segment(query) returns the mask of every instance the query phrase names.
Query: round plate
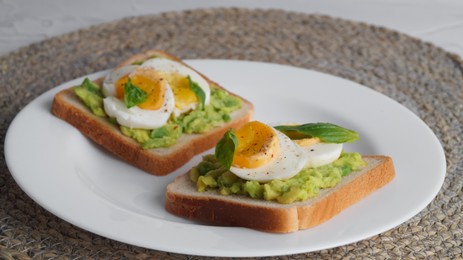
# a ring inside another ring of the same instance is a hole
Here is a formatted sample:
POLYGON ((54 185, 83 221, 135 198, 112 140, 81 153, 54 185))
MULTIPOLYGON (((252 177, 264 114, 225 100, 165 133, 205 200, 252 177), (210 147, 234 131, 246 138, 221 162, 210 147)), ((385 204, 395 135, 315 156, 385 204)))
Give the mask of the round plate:
MULTIPOLYGON (((5 157, 11 173, 21 188, 40 205, 59 217, 77 226, 105 237, 142 247, 185 254, 234 257, 245 256, 267 256, 293 254, 331 248, 364 239, 388 230, 409 219, 428 205, 438 192, 444 180, 446 168, 444 152, 438 140, 426 124, 404 107, 386 96, 353 82, 329 75, 304 69, 287 66, 256 62, 221 60, 188 60, 189 64, 229 90, 242 96, 254 103, 256 111, 254 119, 269 123, 280 122, 330 122, 358 131, 362 140, 346 145, 344 149, 372 155, 377 154, 392 156, 395 165, 396 178, 390 183, 323 224, 313 228, 288 234, 273 234, 242 228, 204 225, 173 216, 164 210, 165 187, 178 175, 184 173, 199 161, 201 157, 197 156, 181 168, 166 177, 152 176, 121 161, 96 145, 67 123, 49 113, 53 97, 58 91, 81 83, 82 78, 68 82, 45 93, 32 102, 17 115, 8 130, 5 143, 5 157)), ((102 76, 106 71, 87 76, 92 79, 102 76)))

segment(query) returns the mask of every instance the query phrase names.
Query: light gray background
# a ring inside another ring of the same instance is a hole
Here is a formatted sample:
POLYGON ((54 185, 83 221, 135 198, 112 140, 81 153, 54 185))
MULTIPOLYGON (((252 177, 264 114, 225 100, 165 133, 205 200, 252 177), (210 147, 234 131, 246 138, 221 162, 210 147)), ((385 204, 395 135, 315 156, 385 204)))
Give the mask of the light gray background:
POLYGON ((160 13, 161 12, 200 8, 217 7, 276 8, 300 12, 325 14, 357 21, 361 21, 394 29, 433 43, 463 58, 463 1, 453 0, 440 1, 436 0, 352 0, 348 1, 342 0, 252 0, 173 0, 169 1, 153 0, 82 0, 78 1, 62 0, 0 0, 0 56, 26 45, 82 28, 119 19, 125 17, 160 13))

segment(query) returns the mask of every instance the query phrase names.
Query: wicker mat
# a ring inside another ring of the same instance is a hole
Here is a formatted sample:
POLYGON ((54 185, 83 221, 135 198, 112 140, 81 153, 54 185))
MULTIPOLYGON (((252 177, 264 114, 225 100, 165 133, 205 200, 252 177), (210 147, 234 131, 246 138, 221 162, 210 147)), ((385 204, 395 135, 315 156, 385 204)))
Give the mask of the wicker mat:
MULTIPOLYGON (((393 98, 414 112, 428 124, 443 144, 447 159, 447 177, 439 194, 427 208, 407 222, 389 231, 360 242, 328 250, 278 258, 284 259, 331 258, 462 258, 463 222, 463 158, 462 134, 463 108, 463 63, 458 57, 432 45, 387 29, 325 16, 292 13, 279 10, 256 10, 223 8, 169 13, 158 15, 129 18, 88 28, 31 45, 0 58, 0 133, 2 150, 7 127, 19 110, 43 92, 59 84, 80 76, 112 67, 130 55, 148 49, 163 49, 185 59, 210 58, 255 60, 299 66, 332 74, 358 82, 393 98)), ((2 156, 0 163, 0 258, 114 258, 197 259, 202 258, 150 250, 113 241, 78 228, 56 217, 33 202, 14 182, 2 156)))

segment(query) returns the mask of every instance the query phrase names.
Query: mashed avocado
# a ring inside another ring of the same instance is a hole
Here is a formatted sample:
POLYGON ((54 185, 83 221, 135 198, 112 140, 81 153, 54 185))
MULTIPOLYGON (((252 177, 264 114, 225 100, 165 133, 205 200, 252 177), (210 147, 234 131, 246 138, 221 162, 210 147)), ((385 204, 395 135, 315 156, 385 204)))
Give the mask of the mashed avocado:
POLYGON ((183 132, 188 134, 197 133, 204 133, 216 127, 221 124, 230 121, 230 113, 241 108, 241 99, 231 95, 227 92, 217 87, 211 87, 211 97, 210 104, 204 107, 204 109, 197 109, 186 114, 179 116, 175 121, 179 123, 184 128, 183 132))
POLYGON ((140 129, 134 129, 123 126, 120 126, 121 132, 125 135, 132 138, 141 144, 143 149, 147 149, 163 147, 168 147, 176 143, 178 139, 182 133, 182 128, 177 124, 169 123, 161 127, 152 130, 140 129))
MULTIPOLYGON (((136 140, 145 149, 164 147, 168 147, 176 143, 182 133, 189 134, 198 134, 206 132, 216 127, 221 124, 230 120, 230 113, 241 108, 242 102, 239 98, 231 95, 224 90, 216 86, 210 85, 211 91, 210 104, 204 107, 204 109, 198 108, 176 118, 172 116, 165 126, 152 130, 136 129, 120 126, 120 129, 123 134, 136 140)), ((74 88, 75 93, 90 110, 96 115, 102 117, 108 117, 104 111, 103 100, 103 95, 99 86, 87 79, 79 86, 74 88)), ((117 124, 114 119, 108 118, 109 122, 117 124)))
POLYGON ((190 179, 196 183, 199 193, 211 189, 216 189, 223 195, 235 194, 248 196, 252 198, 274 201, 285 204, 291 203, 297 201, 303 201, 317 196, 321 189, 334 187, 341 181, 343 177, 366 166, 366 162, 364 161, 359 153, 349 153, 343 152, 339 159, 330 164, 315 168, 306 168, 302 170, 296 175, 289 179, 285 180, 274 180, 264 183, 260 183, 256 181, 248 181, 240 178, 224 168, 216 159, 213 155, 206 155, 200 163, 190 171, 190 179))
POLYGON ((103 95, 100 86, 92 82, 87 78, 86 78, 80 86, 74 88, 74 92, 84 103, 92 112, 94 114, 101 117, 106 117, 106 113, 104 112, 103 105, 103 95))

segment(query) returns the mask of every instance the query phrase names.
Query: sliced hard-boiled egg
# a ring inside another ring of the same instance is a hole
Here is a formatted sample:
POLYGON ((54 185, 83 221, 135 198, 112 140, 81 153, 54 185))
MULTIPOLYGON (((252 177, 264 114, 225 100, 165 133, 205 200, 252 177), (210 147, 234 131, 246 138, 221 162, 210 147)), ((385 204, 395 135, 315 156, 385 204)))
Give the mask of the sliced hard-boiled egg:
POLYGON ((317 138, 307 138, 294 141, 306 152, 307 156, 307 162, 305 168, 309 167, 313 168, 325 165, 335 161, 339 158, 342 152, 343 147, 343 143, 323 143, 317 138))
POLYGON ((105 78, 103 85, 103 92, 107 97, 103 99, 104 108, 108 116, 116 118, 117 122, 122 125, 132 128, 151 129, 157 128, 163 126, 169 118, 174 108, 174 95, 167 81, 160 76, 154 69, 140 67, 128 66, 114 71, 105 78), (140 89, 146 94, 146 99, 136 106, 128 108, 124 101, 124 87, 128 81, 129 76, 132 83, 140 89))
POLYGON ((196 108, 200 101, 190 86, 190 80, 196 83, 204 93, 205 97, 204 104, 208 105, 210 101, 210 87, 208 82, 203 77, 193 70, 178 62, 167 59, 158 58, 156 59, 151 59, 144 62, 140 67, 151 68, 159 72, 161 76, 169 82, 175 97, 175 102, 174 115, 177 116, 183 113, 187 112, 196 108))
POLYGON ((302 149, 288 137, 275 129, 260 122, 252 121, 237 130, 235 134, 238 141, 230 171, 236 175, 246 180, 267 181, 275 179, 286 179, 295 175, 306 165, 307 157, 302 149))
POLYGON ((128 75, 134 71, 134 70, 140 66, 136 65, 129 65, 127 66, 121 67, 107 74, 103 82, 103 86, 102 90, 104 95, 107 96, 116 96, 117 94, 117 89, 122 87, 123 89, 123 85, 120 84, 125 84, 127 81, 128 75))

